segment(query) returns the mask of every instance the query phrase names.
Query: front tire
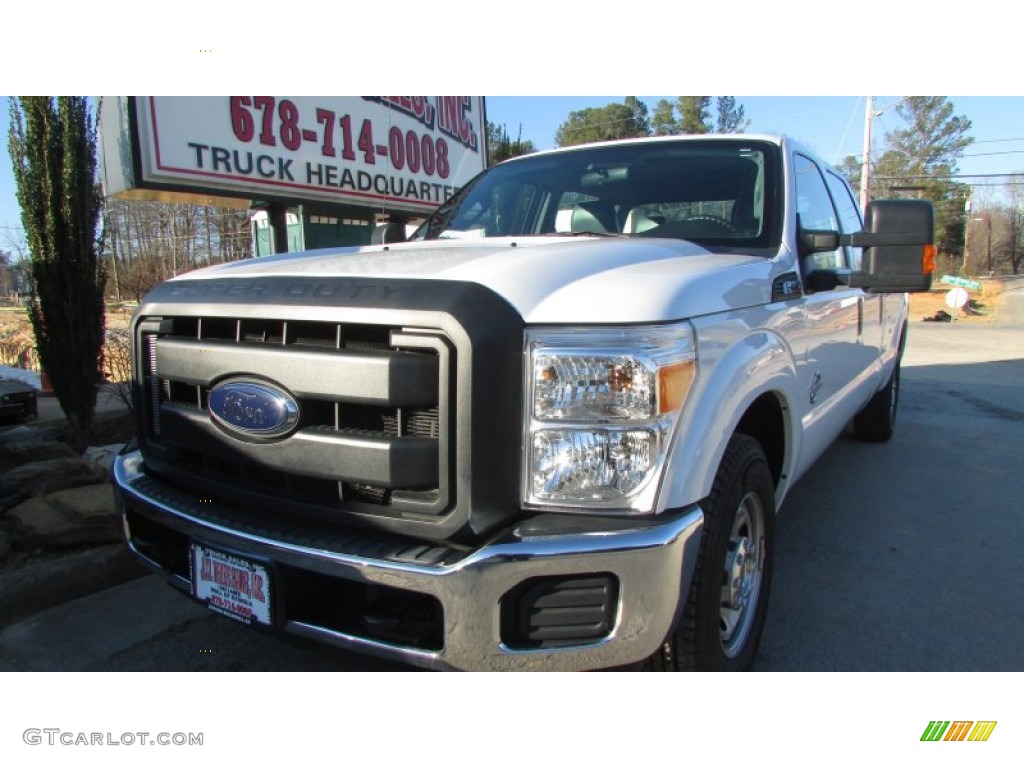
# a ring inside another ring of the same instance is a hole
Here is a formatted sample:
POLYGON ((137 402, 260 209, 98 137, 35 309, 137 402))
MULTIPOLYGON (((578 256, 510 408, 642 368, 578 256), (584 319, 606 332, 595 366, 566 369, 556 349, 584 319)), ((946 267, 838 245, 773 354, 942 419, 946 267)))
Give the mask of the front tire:
POLYGON ((661 648, 647 662, 646 667, 653 670, 739 671, 748 669, 752 664, 761 640, 769 596, 773 561, 775 510, 773 481, 765 456, 758 442, 749 436, 737 433, 730 441, 716 475, 710 495, 702 505, 705 515, 701 544, 694 578, 686 605, 677 626, 661 648))
POLYGON ((899 399, 900 381, 900 362, 898 359, 893 371, 885 387, 874 395, 864 408, 854 418, 854 429, 857 436, 862 440, 879 443, 887 442, 892 436, 894 432, 899 399))

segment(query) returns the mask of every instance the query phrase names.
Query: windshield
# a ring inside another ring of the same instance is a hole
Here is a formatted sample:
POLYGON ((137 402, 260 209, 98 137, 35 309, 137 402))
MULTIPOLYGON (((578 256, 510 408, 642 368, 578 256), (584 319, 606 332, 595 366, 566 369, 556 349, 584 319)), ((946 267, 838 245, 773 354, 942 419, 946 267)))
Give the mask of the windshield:
POLYGON ((780 236, 779 173, 779 147, 762 141, 705 140, 628 143, 593 147, 511 161, 486 170, 434 213, 413 237, 417 239, 472 238, 520 236, 577 235, 681 238, 711 246, 755 248, 774 246, 780 236))

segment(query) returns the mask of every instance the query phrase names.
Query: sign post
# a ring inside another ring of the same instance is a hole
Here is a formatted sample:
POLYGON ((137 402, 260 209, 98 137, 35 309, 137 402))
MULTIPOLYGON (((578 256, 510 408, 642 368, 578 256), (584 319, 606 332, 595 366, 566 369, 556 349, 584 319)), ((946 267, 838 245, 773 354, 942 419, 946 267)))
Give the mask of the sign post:
POLYGON ((969 298, 966 290, 962 287, 955 287, 946 293, 945 303, 952 309, 952 320, 955 322, 958 318, 958 310, 966 304, 969 298))

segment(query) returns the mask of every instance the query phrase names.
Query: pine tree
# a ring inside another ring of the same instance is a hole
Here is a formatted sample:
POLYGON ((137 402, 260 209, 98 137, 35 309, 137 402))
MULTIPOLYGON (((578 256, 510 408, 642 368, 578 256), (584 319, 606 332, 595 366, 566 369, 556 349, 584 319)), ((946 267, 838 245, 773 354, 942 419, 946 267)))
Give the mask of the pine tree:
POLYGON ((103 200, 96 178, 96 127, 84 97, 11 97, 9 148, 31 263, 32 289, 28 312, 35 333, 39 357, 72 430, 73 439, 80 442, 88 438, 93 419, 104 334, 104 289, 106 276, 102 255, 102 234, 97 234, 103 200))
POLYGON ((943 253, 962 254, 965 220, 962 200, 967 196, 967 187, 950 179, 958 172, 957 160, 972 142, 971 121, 965 116, 953 115, 953 105, 947 97, 907 97, 895 109, 908 127, 885 134, 887 150, 879 159, 873 171, 873 179, 877 179, 882 195, 892 195, 896 186, 918 186, 920 196, 933 201, 936 213, 935 226, 936 244, 943 253))
POLYGON ((536 148, 532 141, 521 139, 521 125, 519 136, 513 141, 509 136, 505 126, 487 122, 487 140, 488 167, 494 165, 510 158, 535 152, 536 148))
POLYGON ((626 97, 624 103, 612 102, 603 107, 585 109, 571 112, 567 120, 560 125, 555 136, 556 146, 569 146, 587 143, 648 136, 652 133, 646 105, 635 97, 626 97))
POLYGON ((711 132, 710 115, 711 96, 680 96, 677 105, 680 116, 678 123, 678 132, 684 134, 705 134, 711 132))
POLYGON ((651 123, 653 134, 657 136, 674 135, 678 133, 678 124, 675 115, 675 105, 670 101, 666 99, 660 99, 655 105, 651 119, 651 123))
POLYGON ((716 133, 743 133, 749 123, 745 118, 745 108, 741 105, 737 105, 734 96, 718 96, 717 101, 717 114, 716 133))

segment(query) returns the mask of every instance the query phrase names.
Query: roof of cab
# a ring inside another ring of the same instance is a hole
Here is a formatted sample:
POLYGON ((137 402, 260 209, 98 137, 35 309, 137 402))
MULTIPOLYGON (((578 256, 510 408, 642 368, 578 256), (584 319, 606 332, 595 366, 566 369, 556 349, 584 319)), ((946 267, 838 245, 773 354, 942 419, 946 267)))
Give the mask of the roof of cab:
POLYGON ((596 142, 549 149, 518 156, 504 161, 499 164, 518 162, 531 158, 541 157, 594 148, 670 142, 699 142, 712 140, 721 141, 749 142, 754 141, 770 143, 790 151, 797 151, 815 158, 822 165, 830 165, 814 152, 805 147, 798 141, 788 136, 780 134, 695 134, 645 137, 596 142))

